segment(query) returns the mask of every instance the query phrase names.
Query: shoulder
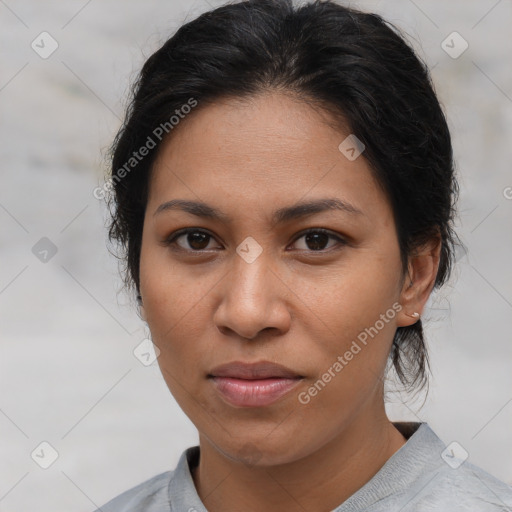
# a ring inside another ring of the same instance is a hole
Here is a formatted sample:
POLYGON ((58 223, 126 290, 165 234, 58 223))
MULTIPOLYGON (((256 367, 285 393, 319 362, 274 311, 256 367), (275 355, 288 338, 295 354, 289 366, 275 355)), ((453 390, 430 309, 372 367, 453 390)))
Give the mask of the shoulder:
POLYGON ((94 512, 133 512, 143 510, 147 512, 162 512, 170 510, 170 505, 168 491, 169 485, 173 477, 175 471, 167 471, 151 478, 117 496, 101 507, 94 512))
POLYGON ((512 487, 504 483, 481 468, 465 461, 462 465, 455 469, 445 464, 426 472, 412 485, 402 497, 403 512, 444 512, 448 509, 452 512, 510 512, 512 508, 512 487))
POLYGON ((510 511, 512 506, 512 487, 506 484, 481 468, 466 461, 459 467, 455 469, 447 465, 432 476, 433 485, 430 500, 436 503, 435 495, 443 496, 444 504, 448 501, 452 502, 456 510, 467 511, 477 510, 483 512, 510 511))
MULTIPOLYGON (((451 444, 447 446, 426 423, 412 425, 414 432, 406 434, 407 443, 394 454, 372 480, 357 493, 350 504, 358 505, 362 503, 365 508, 346 508, 347 512, 354 510, 364 510, 368 512, 388 512, 392 511, 413 512, 512 512, 512 487, 467 460, 467 452, 461 450, 451 444)), ((404 433, 404 424, 394 424, 404 433)))

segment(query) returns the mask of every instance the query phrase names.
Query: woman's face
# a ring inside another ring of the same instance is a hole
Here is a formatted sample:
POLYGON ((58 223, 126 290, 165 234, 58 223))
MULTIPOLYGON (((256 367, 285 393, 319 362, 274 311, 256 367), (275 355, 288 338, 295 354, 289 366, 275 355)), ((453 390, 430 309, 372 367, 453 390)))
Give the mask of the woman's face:
POLYGON ((401 310, 401 268, 398 242, 390 204, 371 176, 366 160, 350 150, 343 152, 338 148, 348 135, 329 126, 320 112, 285 95, 267 93, 245 102, 224 100, 197 110, 177 126, 161 148, 153 170, 143 232, 140 268, 140 288, 146 317, 154 342, 160 351, 159 364, 170 391, 204 438, 229 458, 253 460, 263 465, 289 462, 310 455, 359 422, 377 420, 383 413, 382 378, 396 327, 413 323, 401 310), (241 380, 235 375, 212 378, 217 366, 233 362, 257 363, 273 362, 292 370, 288 379, 271 368, 266 382, 241 380), (326 208, 294 209, 299 203, 337 201, 341 208, 326 208), (192 212, 166 203, 177 200, 202 204, 192 212), (192 231, 171 240, 174 233, 185 228, 192 231))

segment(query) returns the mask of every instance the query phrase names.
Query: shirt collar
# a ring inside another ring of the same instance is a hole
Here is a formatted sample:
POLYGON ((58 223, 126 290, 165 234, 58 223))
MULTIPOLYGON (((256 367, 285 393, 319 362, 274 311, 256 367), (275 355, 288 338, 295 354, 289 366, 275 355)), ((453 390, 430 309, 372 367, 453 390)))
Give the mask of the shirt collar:
MULTIPOLYGON (((441 453, 445 447, 443 442, 439 438, 430 428, 427 423, 411 422, 393 422, 396 428, 403 434, 407 441, 400 449, 391 456, 377 473, 363 486, 332 512, 345 512, 362 510, 374 503, 402 489, 416 479, 425 469, 425 465, 433 467, 441 464, 441 453)), ((191 469, 196 467, 199 461, 200 450, 198 445, 185 450, 180 457, 168 489, 172 512, 208 512, 201 501, 192 478, 191 469)))

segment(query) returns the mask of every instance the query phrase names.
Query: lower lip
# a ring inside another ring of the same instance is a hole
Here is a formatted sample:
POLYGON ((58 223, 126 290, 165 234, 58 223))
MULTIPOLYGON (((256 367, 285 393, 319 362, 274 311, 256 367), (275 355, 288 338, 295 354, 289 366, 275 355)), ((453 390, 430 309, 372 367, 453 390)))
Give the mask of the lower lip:
POLYGON ((298 378, 293 379, 289 378, 274 378, 251 380, 223 377, 211 377, 216 388, 225 399, 232 405, 243 407, 258 407, 270 405, 275 402, 295 388, 302 379, 298 378))

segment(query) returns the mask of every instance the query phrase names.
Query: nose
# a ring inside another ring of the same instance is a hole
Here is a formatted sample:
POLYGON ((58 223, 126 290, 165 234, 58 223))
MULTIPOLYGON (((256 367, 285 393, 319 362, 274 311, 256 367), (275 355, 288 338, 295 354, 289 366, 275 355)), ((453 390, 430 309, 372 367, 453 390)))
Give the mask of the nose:
POLYGON ((274 335, 283 335, 290 327, 291 317, 287 300, 292 294, 276 271, 269 266, 262 254, 254 261, 249 263, 237 255, 229 272, 222 280, 217 291, 220 295, 217 308, 214 315, 214 323, 222 334, 241 337, 250 340, 256 339, 263 330, 274 331, 274 335))

